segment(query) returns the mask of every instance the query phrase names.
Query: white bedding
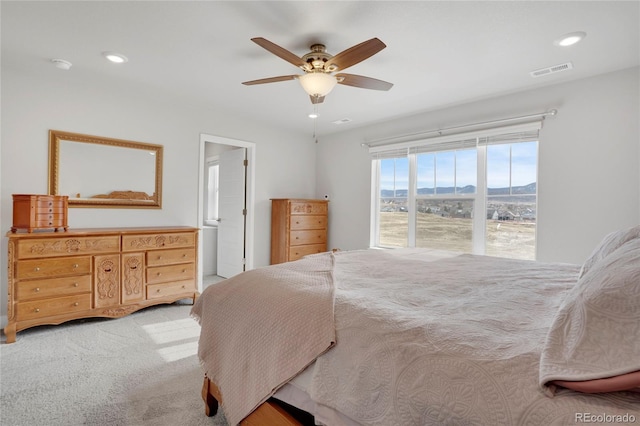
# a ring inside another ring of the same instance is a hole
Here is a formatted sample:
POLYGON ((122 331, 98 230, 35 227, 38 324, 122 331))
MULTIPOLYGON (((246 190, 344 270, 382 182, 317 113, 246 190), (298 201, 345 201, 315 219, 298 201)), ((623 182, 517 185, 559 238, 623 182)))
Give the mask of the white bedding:
POLYGON ((606 413, 610 415, 632 415, 640 422, 640 393, 622 392, 599 395, 586 395, 563 389, 553 397, 546 395, 538 385, 540 356, 548 331, 564 297, 575 285, 580 266, 465 255, 427 263, 420 261, 416 251, 367 251, 337 252, 334 277, 336 285, 336 347, 316 360, 308 392, 315 402, 332 408, 362 425, 432 425, 455 424, 493 425, 563 425, 575 423, 577 413, 606 413))
MULTIPOLYGON (((468 255, 453 256, 449 253, 430 250, 407 249, 403 250, 367 250, 339 252, 334 255, 335 315, 336 346, 316 359, 315 363, 275 395, 285 400, 307 394, 311 401, 292 403, 315 414, 319 422, 332 426, 373 425, 390 426, 466 424, 473 425, 556 425, 576 424, 580 415, 595 413, 611 416, 631 416, 640 423, 640 394, 626 391, 589 396, 562 388, 551 397, 538 385, 540 358, 546 336, 564 298, 575 285, 580 269, 579 265, 556 264, 468 255)), ((308 257, 326 257, 332 254, 320 254, 308 257)))

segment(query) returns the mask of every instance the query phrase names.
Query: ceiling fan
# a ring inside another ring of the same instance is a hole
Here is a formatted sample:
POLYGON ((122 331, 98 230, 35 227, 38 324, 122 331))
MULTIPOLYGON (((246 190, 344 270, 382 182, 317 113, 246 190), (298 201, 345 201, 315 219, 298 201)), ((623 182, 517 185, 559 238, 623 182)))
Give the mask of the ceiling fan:
POLYGON ((243 82, 244 85, 254 85, 298 79, 304 90, 308 93, 313 104, 318 104, 323 102, 326 95, 338 84, 367 89, 388 91, 392 87, 392 83, 364 76, 344 73, 341 71, 374 55, 387 46, 377 38, 373 38, 340 52, 334 56, 326 52, 326 47, 322 44, 314 44, 310 46, 310 52, 300 57, 262 37, 258 37, 251 40, 268 51, 301 69, 305 73, 300 75, 286 75, 243 82))

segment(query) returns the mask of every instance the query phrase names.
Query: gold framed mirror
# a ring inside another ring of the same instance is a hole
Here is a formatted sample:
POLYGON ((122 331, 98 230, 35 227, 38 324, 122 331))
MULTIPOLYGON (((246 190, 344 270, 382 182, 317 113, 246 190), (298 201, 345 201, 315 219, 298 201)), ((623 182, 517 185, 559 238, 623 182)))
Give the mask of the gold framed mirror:
POLYGON ((50 195, 69 195, 68 207, 80 207, 161 208, 163 146, 159 145, 53 130, 49 130, 49 171, 48 190, 50 195))

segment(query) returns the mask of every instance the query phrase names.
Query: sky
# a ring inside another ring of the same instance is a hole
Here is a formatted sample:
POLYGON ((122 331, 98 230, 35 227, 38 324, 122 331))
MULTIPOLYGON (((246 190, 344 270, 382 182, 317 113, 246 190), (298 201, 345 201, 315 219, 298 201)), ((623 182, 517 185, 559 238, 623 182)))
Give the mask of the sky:
MULTIPOLYGON (((492 145, 487 147, 487 188, 502 188, 512 186, 521 186, 536 182, 537 158, 537 142, 525 142, 521 143, 492 145)), ((476 185, 477 175, 477 164, 476 149, 417 154, 417 162, 418 188, 448 187, 457 186, 476 185)), ((381 161, 380 188, 392 190, 395 182, 395 189, 408 189, 408 158, 385 159, 381 161)))

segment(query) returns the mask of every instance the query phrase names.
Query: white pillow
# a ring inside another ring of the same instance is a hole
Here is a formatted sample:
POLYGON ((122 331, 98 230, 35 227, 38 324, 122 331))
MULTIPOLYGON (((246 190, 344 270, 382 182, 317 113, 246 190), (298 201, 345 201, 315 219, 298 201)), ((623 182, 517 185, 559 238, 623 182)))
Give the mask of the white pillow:
POLYGON ((552 324, 542 351, 540 363, 540 384, 545 391, 553 393, 554 384, 572 388, 566 382, 585 382, 577 385, 586 385, 588 380, 607 379, 612 383, 591 383, 591 391, 630 390, 639 386, 637 373, 640 369, 640 237, 628 241, 612 251, 609 255, 594 263, 570 291, 561 305, 552 324), (615 387, 624 381, 623 388, 615 387))
POLYGON ((601 242, 596 247, 584 263, 579 274, 579 278, 583 277, 593 266, 597 262, 601 260, 610 254, 624 244, 633 239, 640 238, 640 225, 629 228, 615 231, 605 236, 601 242))

